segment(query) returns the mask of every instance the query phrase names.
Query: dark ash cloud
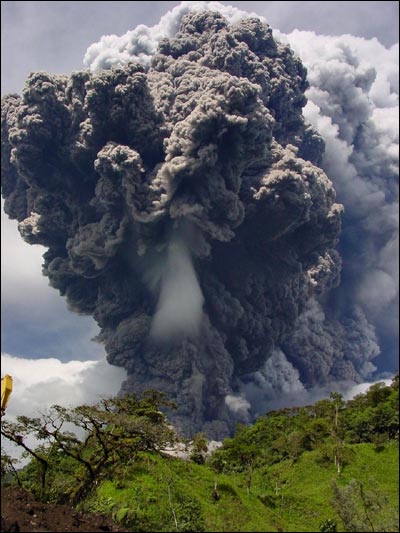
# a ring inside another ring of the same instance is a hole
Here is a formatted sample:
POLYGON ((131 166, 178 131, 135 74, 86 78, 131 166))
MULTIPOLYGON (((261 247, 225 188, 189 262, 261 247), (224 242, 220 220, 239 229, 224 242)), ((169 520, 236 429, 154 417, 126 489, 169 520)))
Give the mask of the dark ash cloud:
MULTIPOLYGON (((325 142, 304 119, 306 70, 287 45, 276 42, 268 25, 253 17, 231 23, 219 13, 201 11, 184 15, 174 38, 160 38, 149 68, 126 59, 109 70, 77 72, 68 77, 37 73, 30 76, 22 96, 9 95, 2 100, 2 162, 5 211, 19 222, 20 233, 28 243, 46 245, 43 272, 73 310, 95 317, 111 364, 124 367, 129 375, 122 389, 142 390, 153 387, 167 392, 180 405, 174 422, 186 433, 202 430, 217 438, 225 435, 247 413, 249 401, 239 396, 244 382, 249 383, 274 352, 280 354, 278 369, 293 368, 277 347, 282 347, 288 359, 296 362, 305 386, 337 379, 360 379, 371 370, 367 362, 378 353, 373 333, 362 312, 335 318, 320 310, 327 293, 340 282, 341 260, 336 249, 340 233, 342 206, 336 202, 333 185, 320 167, 325 142), (316 343, 310 339, 309 331, 320 329, 326 346, 315 361, 316 343), (311 349, 299 352, 292 339, 311 349), (353 346, 369 347, 360 356, 353 346)), ((298 380, 298 371, 288 372, 298 380)))

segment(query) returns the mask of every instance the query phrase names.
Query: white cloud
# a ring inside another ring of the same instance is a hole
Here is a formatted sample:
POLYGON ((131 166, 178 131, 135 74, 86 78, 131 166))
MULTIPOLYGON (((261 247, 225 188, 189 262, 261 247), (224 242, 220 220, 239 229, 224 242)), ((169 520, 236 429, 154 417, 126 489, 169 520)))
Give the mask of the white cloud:
MULTIPOLYGON (((2 353, 2 375, 9 374, 13 379, 13 389, 9 399, 5 416, 9 421, 15 421, 17 416, 21 415, 35 417, 55 404, 70 407, 85 404, 96 404, 100 399, 114 396, 118 393, 122 382, 126 376, 125 370, 108 364, 105 360, 97 361, 71 361, 64 363, 57 358, 39 359, 27 359, 2 353)), ((28 462, 27 458, 21 460, 22 449, 2 438, 2 446, 11 456, 19 459, 21 467, 28 462)), ((27 446, 35 447, 38 443, 33 437, 29 436, 26 441, 27 446)), ((75 427, 71 425, 68 429, 75 432, 75 427)))
POLYGON ((88 48, 84 58, 84 65, 94 71, 103 68, 109 68, 113 66, 127 64, 133 57, 144 65, 148 66, 154 54, 161 39, 175 36, 183 16, 190 12, 213 11, 219 12, 233 24, 243 18, 255 16, 265 21, 263 17, 254 13, 250 13, 229 5, 225 5, 215 1, 183 1, 165 14, 161 18, 158 24, 149 27, 142 24, 120 36, 112 35, 102 36, 99 42, 94 43, 88 48))
POLYGON ((7 354, 2 354, 2 373, 11 375, 13 379, 13 389, 7 408, 7 416, 14 417, 19 415, 34 416, 54 404, 59 404, 65 406, 72 406, 95 403, 104 397, 109 397, 117 394, 127 373, 121 368, 109 365, 105 360, 97 361, 71 361, 64 363, 57 358, 39 359, 29 359, 17 357, 7 354))
POLYGON ((344 394, 344 398, 345 400, 349 400, 353 398, 357 395, 360 394, 364 394, 374 383, 383 382, 384 382, 386 386, 390 385, 392 381, 391 379, 383 379, 375 382, 368 382, 355 385, 347 390, 344 394))

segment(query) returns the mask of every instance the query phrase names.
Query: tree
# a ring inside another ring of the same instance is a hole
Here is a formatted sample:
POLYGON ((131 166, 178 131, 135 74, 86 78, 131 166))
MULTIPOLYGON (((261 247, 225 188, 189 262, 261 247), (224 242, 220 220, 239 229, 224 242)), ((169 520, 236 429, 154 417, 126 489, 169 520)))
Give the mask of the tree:
POLYGON ((398 517, 393 516, 393 510, 388 506, 389 501, 385 494, 381 491, 375 479, 369 479, 369 486, 358 480, 352 479, 348 485, 342 488, 334 481, 332 486, 333 490, 333 494, 332 505, 342 520, 345 531, 354 532, 366 532, 370 531, 375 532, 396 531, 398 524, 398 517))
POLYGON ((15 478, 20 488, 22 485, 16 466, 19 462, 19 460, 15 458, 12 458, 2 447, 1 452, 1 471, 2 483, 3 481, 7 482, 7 477, 11 476, 15 478))
POLYGON ((208 442, 206 437, 204 433, 195 434, 191 443, 191 450, 190 459, 198 464, 204 464, 205 462, 206 454, 208 450, 208 442))
POLYGON ((175 407, 163 394, 156 391, 147 391, 139 398, 133 394, 120 398, 105 399, 93 406, 84 405, 70 409, 55 405, 47 412, 36 418, 19 416, 16 423, 5 421, 2 426, 1 434, 24 449, 41 465, 41 496, 44 497, 47 474, 57 457, 57 452, 62 452, 75 466, 79 471, 78 482, 73 485, 70 496, 73 501, 79 500, 101 474, 117 462, 132 461, 139 451, 159 451, 174 442, 174 433, 167 424, 165 415, 161 412, 160 407, 175 407), (27 444, 27 438, 30 434, 44 444, 34 449, 27 444), (64 429, 71 426, 75 431, 64 429), (78 436, 79 432, 84 434, 83 438, 78 436))
POLYGON ((332 433, 334 440, 334 459, 335 465, 337 469, 338 474, 341 474, 344 445, 344 434, 343 429, 340 418, 340 412, 345 408, 345 403, 341 394, 333 391, 330 395, 330 399, 334 410, 334 416, 333 420, 332 433))
POLYGON ((53 446, 48 446, 38 445, 35 450, 27 441, 28 435, 34 435, 38 441, 42 441, 46 438, 42 429, 42 422, 40 418, 32 418, 21 416, 17 418, 17 422, 11 422, 7 420, 3 420, 1 427, 1 434, 10 441, 13 442, 23 449, 25 453, 29 455, 36 461, 39 466, 40 482, 40 487, 39 491, 40 497, 44 498, 46 483, 46 478, 49 468, 49 460, 53 451, 53 446))
POLYGON ((377 382, 370 386, 366 392, 366 396, 367 404, 373 407, 375 407, 381 403, 385 402, 390 395, 391 391, 391 388, 386 386, 384 382, 377 382))
POLYGON ((399 418, 398 405, 398 386, 395 378, 391 386, 387 386, 382 382, 374 384, 367 390, 365 394, 360 394, 348 402, 346 411, 343 417, 343 422, 345 429, 347 438, 352 442, 374 442, 377 437, 382 441, 381 435, 387 435, 391 440, 398 437, 399 418))
POLYGON ((399 389, 399 373, 398 373, 393 377, 392 382, 390 386, 391 388, 398 391, 399 389))
POLYGON ((268 475, 272 483, 275 492, 275 496, 279 501, 279 516, 281 522, 282 520, 286 502, 285 498, 290 487, 293 475, 293 471, 291 462, 287 461, 283 461, 274 466, 272 471, 268 475))

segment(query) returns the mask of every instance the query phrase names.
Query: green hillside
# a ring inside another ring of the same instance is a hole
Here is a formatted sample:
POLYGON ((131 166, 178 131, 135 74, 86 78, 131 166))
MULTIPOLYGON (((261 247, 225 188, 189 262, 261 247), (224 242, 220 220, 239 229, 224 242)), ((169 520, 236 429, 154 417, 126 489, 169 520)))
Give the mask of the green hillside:
MULTIPOLYGON (((333 496, 331 482, 338 477, 334 467, 320 467, 315 460, 316 452, 305 452, 297 463, 290 465, 288 460, 268 468, 262 467, 255 470, 250 493, 247 492, 246 481, 244 474, 216 474, 210 467, 176 459, 147 454, 139 456, 134 465, 120 471, 110 479, 103 482, 81 506, 87 510, 103 512, 121 521, 133 531, 259 531, 292 531, 303 532, 318 531, 322 521, 327 518, 336 519, 339 531, 345 531, 337 514, 330 503, 333 496), (220 498, 217 502, 212 496, 215 480, 220 498), (276 490, 276 480, 287 481, 276 490), (178 530, 174 521, 173 510, 176 516, 178 530)), ((389 498, 388 509, 398 509, 398 483, 396 473, 398 469, 398 449, 396 444, 390 444, 382 452, 376 452, 372 444, 358 444, 351 447, 354 452, 353 462, 345 467, 339 485, 346 485, 352 479, 362 480, 367 486, 375 478, 380 488, 389 498)))
POLYGON ((80 510, 99 512, 109 516, 132 531, 398 531, 398 376, 389 387, 380 382, 347 403, 337 392, 311 406, 284 409, 268 413, 249 426, 238 426, 234 437, 225 439, 221 448, 209 456, 204 436, 196 435, 190 446, 190 459, 185 460, 165 455, 166 446, 176 439, 161 408, 172 407, 162 394, 152 391, 140 398, 135 396, 106 400, 95 406, 82 406, 72 409, 55 406, 51 413, 35 419, 20 417, 17 423, 3 421, 2 435, 21 446, 32 456, 32 461, 19 472, 8 456, 3 454, 2 467, 3 481, 14 475, 13 483, 19 483, 45 501, 70 502, 80 510), (87 431, 83 439, 62 428, 66 422, 87 431), (32 435, 44 443, 32 450, 28 443, 32 435))

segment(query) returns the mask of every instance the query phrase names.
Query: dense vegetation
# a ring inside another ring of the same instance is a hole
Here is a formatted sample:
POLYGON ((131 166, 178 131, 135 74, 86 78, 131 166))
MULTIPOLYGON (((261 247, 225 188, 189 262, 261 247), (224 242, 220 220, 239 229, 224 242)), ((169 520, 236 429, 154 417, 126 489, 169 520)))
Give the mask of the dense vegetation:
POLYGON ((162 409, 173 407, 163 395, 152 391, 139 398, 133 395, 118 399, 106 400, 95 406, 82 406, 72 409, 55 406, 49 412, 37 418, 20 417, 16 423, 3 420, 2 435, 23 447, 33 460, 19 472, 5 453, 2 462, 2 474, 14 473, 15 480, 47 501, 71 501, 82 509, 102 512, 111 516, 133 531, 398 531, 398 398, 399 380, 397 376, 389 387, 380 382, 346 403, 338 392, 312 405, 269 412, 250 426, 239 426, 233 438, 225 439, 222 446, 209 457, 205 437, 198 434, 190 444, 190 461, 167 456, 164 450, 175 438, 162 409), (34 450, 29 445, 28 435, 33 435, 43 443, 34 450), (81 434, 72 431, 73 426, 80 429, 81 434))

